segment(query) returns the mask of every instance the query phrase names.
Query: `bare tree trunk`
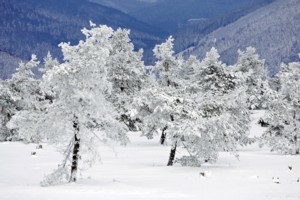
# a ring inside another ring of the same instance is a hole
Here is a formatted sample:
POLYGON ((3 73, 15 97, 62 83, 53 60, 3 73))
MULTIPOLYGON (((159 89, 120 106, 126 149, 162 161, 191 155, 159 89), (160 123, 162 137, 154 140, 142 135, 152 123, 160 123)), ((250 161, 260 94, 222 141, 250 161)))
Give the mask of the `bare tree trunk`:
POLYGON ((176 152, 177 144, 177 140, 172 147, 170 152, 169 159, 167 166, 173 166, 174 161, 176 152))
POLYGON ((74 131, 74 143, 72 156, 71 173, 70 182, 76 182, 77 178, 78 161, 79 155, 80 144, 79 133, 79 124, 78 119, 75 115, 74 117, 73 125, 74 131))
POLYGON ((165 142, 167 133, 164 132, 167 130, 167 126, 165 126, 162 131, 161 137, 160 140, 161 145, 163 145, 165 142))

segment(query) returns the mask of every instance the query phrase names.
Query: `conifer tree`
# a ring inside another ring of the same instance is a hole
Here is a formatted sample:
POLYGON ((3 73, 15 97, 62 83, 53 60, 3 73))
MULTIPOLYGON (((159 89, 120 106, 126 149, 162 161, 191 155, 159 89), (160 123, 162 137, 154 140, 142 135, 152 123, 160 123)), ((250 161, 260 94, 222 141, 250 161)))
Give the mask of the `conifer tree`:
POLYGON ((266 119, 269 124, 267 131, 262 135, 260 142, 261 146, 265 145, 270 147, 272 151, 278 152, 284 154, 300 154, 300 132, 299 134, 300 126, 300 82, 299 78, 300 70, 300 62, 293 62, 286 65, 282 64, 280 71, 277 76, 280 82, 280 87, 277 96, 277 98, 273 100, 270 109, 267 113, 266 119))
POLYGON ((0 99, 2 122, 1 133, 0 133, 3 140, 21 140, 34 141, 39 138, 31 137, 26 139, 19 135, 17 130, 8 127, 7 124, 16 113, 20 111, 24 111, 32 109, 35 109, 35 101, 38 95, 39 89, 39 80, 36 79, 34 73, 32 72, 33 68, 38 67, 39 62, 34 54, 31 59, 31 60, 26 63, 21 62, 15 73, 13 74, 11 79, 1 81, 1 90, 0 99))
POLYGON ((181 90, 182 86, 183 86, 182 81, 179 77, 182 61, 174 56, 173 45, 173 38, 169 37, 166 42, 156 46, 153 51, 157 61, 151 70, 159 72, 158 78, 155 77, 155 73, 150 73, 149 82, 149 86, 143 89, 140 94, 135 100, 135 104, 138 110, 137 115, 142 121, 142 130, 150 139, 156 131, 161 132, 161 143, 163 144, 167 136, 172 143, 172 146, 168 165, 172 165, 173 163, 177 145, 178 144, 179 136, 174 130, 180 125, 179 120, 185 115, 183 112, 184 103, 183 94, 181 90))
POLYGON ((205 162, 213 162, 217 160, 219 150, 223 150, 232 152, 236 155, 238 144, 245 144, 249 127, 249 112, 247 112, 244 102, 244 90, 239 87, 239 79, 219 61, 219 55, 215 49, 207 53, 206 58, 201 62, 196 61, 194 57, 185 62, 173 56, 172 51, 172 38, 169 38, 166 42, 155 47, 155 55, 159 58, 154 69, 159 69, 160 75, 157 82, 153 82, 150 89, 143 90, 136 104, 140 105, 144 130, 151 132, 158 130, 168 133, 167 137, 171 143, 171 149, 169 157, 168 165, 173 165, 175 158, 177 147, 184 147, 190 154, 176 160, 184 165, 198 166, 205 162))
POLYGON ((171 99, 177 99, 172 97, 176 95, 176 91, 180 83, 180 79, 178 78, 180 67, 180 62, 174 55, 173 47, 173 43, 174 39, 170 36, 166 41, 166 42, 159 45, 156 45, 153 51, 155 56, 157 60, 156 64, 152 67, 148 77, 147 83, 147 87, 143 88, 141 92, 136 99, 135 105, 138 107, 139 113, 138 117, 142 119, 143 123, 142 127, 142 131, 148 136, 146 137, 152 138, 154 133, 157 131, 161 132, 161 143, 163 144, 165 139, 168 127, 168 123, 172 120, 172 107, 171 102, 168 101, 171 99), (160 73, 156 77, 156 72, 160 73))
POLYGON ((42 60, 44 61, 42 66, 39 69, 39 71, 43 73, 44 74, 48 71, 57 66, 59 66, 60 63, 59 62, 56 58, 53 58, 50 52, 48 52, 46 57, 42 60))
POLYGON ((268 82, 267 71, 265 67, 265 61, 259 58, 259 56, 256 52, 256 49, 252 47, 248 47, 245 52, 239 50, 238 53, 239 55, 236 67, 237 72, 242 72, 242 78, 246 88, 247 88, 246 92, 248 96, 247 100, 247 104, 250 109, 264 109, 268 108, 268 106, 272 98, 273 92, 270 88, 268 82))
POLYGON ((64 181, 75 182, 77 179, 77 171, 94 163, 99 157, 97 145, 111 141, 121 142, 123 144, 127 143, 126 131, 126 127, 117 121, 117 114, 111 102, 107 101, 108 96, 112 90, 112 85, 108 79, 108 71, 106 65, 112 47, 111 38, 114 32, 112 29, 106 26, 101 26, 90 29, 83 29, 82 31, 85 36, 84 40, 73 46, 68 43, 64 43, 60 44, 64 58, 64 62, 47 70, 42 79, 40 85, 42 93, 55 97, 42 109, 36 110, 30 110, 30 114, 31 118, 24 124, 24 118, 20 117, 16 117, 11 123, 11 127, 16 127, 22 135, 41 134, 46 141, 55 145, 62 150, 65 157, 58 169, 44 179, 41 185, 49 185, 58 183, 64 181))
POLYGON ((109 82, 112 82, 112 91, 110 96, 109 94, 109 99, 114 105, 119 114, 118 119, 126 124, 132 130, 136 129, 134 120, 131 119, 130 114, 131 106, 133 97, 138 94, 142 87, 144 87, 146 74, 145 71, 146 69, 142 60, 143 51, 139 50, 137 53, 134 49, 134 46, 131 41, 129 37, 130 32, 129 30, 118 28, 113 34, 111 38, 112 47, 106 64, 108 71, 109 82))
POLYGON ((194 166, 198 166, 205 162, 214 162, 217 160, 219 151, 229 151, 238 157, 237 148, 238 144, 248 144, 247 134, 249 131, 250 114, 245 105, 245 92, 236 74, 229 70, 219 59, 219 55, 216 49, 212 48, 211 52, 207 52, 206 56, 201 63, 193 61, 193 72, 189 77, 188 91, 194 104, 192 108, 198 117, 192 124, 193 129, 187 134, 183 135, 184 139, 182 143, 187 150, 189 155, 178 159, 177 161, 184 165, 194 166))
POLYGON ((227 69, 226 68, 225 64, 224 64, 219 60, 220 56, 218 53, 217 49, 213 48, 208 52, 207 52, 206 56, 201 63, 199 69, 198 68, 197 81, 198 87, 201 91, 205 93, 207 92, 218 95, 226 94, 235 89, 237 84, 237 78, 236 78, 234 73, 227 69))

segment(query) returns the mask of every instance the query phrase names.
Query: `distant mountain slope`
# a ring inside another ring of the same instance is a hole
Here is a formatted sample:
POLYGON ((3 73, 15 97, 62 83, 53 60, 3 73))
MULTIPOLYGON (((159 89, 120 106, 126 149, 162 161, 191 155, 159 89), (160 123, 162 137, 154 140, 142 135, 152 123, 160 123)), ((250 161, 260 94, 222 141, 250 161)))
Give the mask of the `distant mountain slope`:
POLYGON ((164 29, 170 33, 176 32, 179 28, 187 23, 189 19, 200 19, 205 18, 212 19, 217 18, 242 8, 247 5, 261 1, 262 0, 197 0, 162 0, 150 7, 145 8, 135 12, 130 12, 131 15, 138 19, 150 24, 158 27, 164 29))
POLYGON ((9 78, 11 74, 15 72, 15 67, 10 67, 13 66, 18 66, 18 65, 21 61, 21 59, 15 56, 9 54, 0 50, 0 79, 7 79, 9 78))
POLYGON ((0 54, 0 59, 3 60, 9 58, 11 59, 0 62, 0 78, 8 77, 7 73, 12 71, 16 66, 16 62, 8 62, 13 60, 12 57, 17 58, 14 60, 25 59, 29 59, 32 53, 37 54, 40 59, 46 55, 49 50, 56 58, 61 56, 60 49, 57 47, 59 43, 65 41, 76 42, 84 37, 80 31, 83 27, 89 26, 89 19, 98 24, 106 24, 113 27, 125 27, 132 30, 131 37, 137 48, 142 48, 146 49, 146 54, 152 54, 151 50, 155 44, 160 42, 163 34, 159 31, 151 26, 139 21, 128 15, 117 10, 83 0, 0 0, 0 50, 5 53, 0 54))
POLYGON ((133 12, 150 6, 154 3, 162 0, 89 0, 89 1, 97 3, 120 10, 126 13, 131 12, 133 12))
POLYGON ((266 59, 266 63, 269 68, 271 74, 276 73, 281 62, 295 61, 299 60, 298 54, 300 53, 300 0, 278 0, 271 4, 255 11, 246 16, 241 18, 235 22, 219 29, 213 32, 199 41, 196 46, 188 49, 183 53, 186 55, 192 54, 202 58, 209 49, 214 46, 218 49, 223 61, 230 64, 235 62, 237 57, 237 50, 240 49, 244 50, 246 47, 251 46, 255 47, 262 58, 266 59))
POLYGON ((254 11, 275 1, 276 0, 258 0, 248 4, 237 10, 235 10, 220 17, 211 19, 190 19, 186 25, 181 28, 175 35, 174 33, 175 41, 175 52, 179 52, 189 47, 194 45, 202 38, 215 30, 219 28, 227 25, 234 22, 240 18, 254 11))

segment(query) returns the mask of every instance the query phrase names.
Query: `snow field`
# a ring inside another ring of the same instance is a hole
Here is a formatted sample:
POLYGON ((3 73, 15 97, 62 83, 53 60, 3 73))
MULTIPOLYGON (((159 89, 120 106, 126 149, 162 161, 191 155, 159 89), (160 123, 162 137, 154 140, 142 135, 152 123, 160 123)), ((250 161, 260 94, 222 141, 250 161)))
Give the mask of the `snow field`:
MULTIPOLYGON (((159 137, 152 140, 140 137, 138 133, 129 133, 131 141, 126 147, 118 147, 115 152, 106 146, 100 146, 102 162, 95 165, 92 169, 82 172, 76 184, 68 184, 50 187, 40 187, 39 183, 45 175, 50 173, 60 162, 62 157, 51 147, 44 145, 43 149, 37 150, 35 144, 9 143, 11 142, 0 143, 0 200, 57 200, 61 199, 66 200, 70 199, 75 200, 79 199, 96 200, 165 200, 169 199, 176 200, 197 200, 201 199, 210 200, 275 200, 279 199, 290 200, 300 199, 300 185, 297 181, 300 177, 300 156, 287 156, 269 152, 268 148, 260 149, 256 144, 246 147, 241 147, 239 160, 227 153, 221 153, 218 162, 214 164, 207 164, 199 168, 183 167, 177 164, 172 167, 166 167, 170 147, 159 145, 159 137), (37 152, 33 157, 30 152, 37 152)), ((262 112, 255 112, 252 116, 253 122, 250 136, 259 136, 263 130, 254 122, 261 117, 262 112)), ((178 155, 186 153, 179 148, 178 155)))

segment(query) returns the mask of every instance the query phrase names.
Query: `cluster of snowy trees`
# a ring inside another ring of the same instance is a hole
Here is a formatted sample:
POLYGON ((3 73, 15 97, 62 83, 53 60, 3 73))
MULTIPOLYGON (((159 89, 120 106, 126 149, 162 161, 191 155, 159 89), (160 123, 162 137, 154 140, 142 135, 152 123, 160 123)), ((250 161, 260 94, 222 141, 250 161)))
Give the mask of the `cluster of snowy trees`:
POLYGON ((272 102, 270 106, 265 120, 270 124, 267 130, 260 139, 260 143, 262 146, 265 145, 271 147, 271 151, 275 151, 284 154, 289 154, 296 155, 300 154, 300 87, 300 62, 293 62, 286 65, 282 64, 280 72, 276 75, 277 87, 276 97, 272 102))
POLYGON ((91 166, 99 157, 98 146, 105 143, 118 143, 125 144, 129 141, 126 134, 129 130, 142 132, 145 137, 152 138, 156 134, 160 135, 162 144, 167 143, 171 145, 168 166, 176 162, 189 166, 198 166, 207 162, 214 163, 217 159, 220 151, 227 151, 238 157, 238 146, 253 142, 248 137, 250 122, 250 109, 269 109, 269 115, 266 119, 271 125, 260 140, 261 144, 271 146, 272 150, 284 153, 299 154, 299 122, 300 118, 299 80, 300 63, 292 63, 283 66, 276 78, 277 86, 276 90, 270 88, 264 63, 255 52, 255 48, 248 48, 245 52, 239 51, 239 57, 235 66, 227 66, 221 62, 217 50, 212 48, 201 61, 192 56, 187 60, 174 56, 172 36, 153 49, 157 62, 152 66, 145 66, 142 60, 142 50, 136 51, 129 37, 129 31, 124 29, 114 30, 106 26, 97 26, 91 22, 91 29, 82 29, 85 39, 74 45, 67 43, 60 44, 65 59, 60 63, 49 54, 41 64, 34 55, 29 62, 21 64, 12 78, 0 82, 0 140, 20 140, 26 142, 45 142, 56 145, 63 154, 64 159, 57 169, 42 182, 43 186, 65 181, 76 182, 77 170, 91 166), (36 79, 31 69, 39 66, 43 75, 41 79, 36 79), (186 149, 187 154, 175 160, 176 151, 178 147, 186 149))

